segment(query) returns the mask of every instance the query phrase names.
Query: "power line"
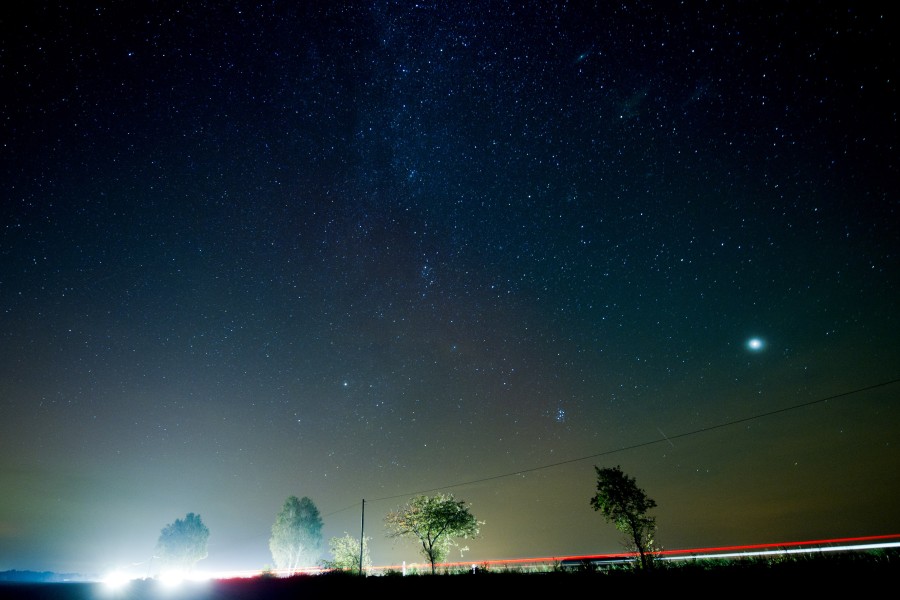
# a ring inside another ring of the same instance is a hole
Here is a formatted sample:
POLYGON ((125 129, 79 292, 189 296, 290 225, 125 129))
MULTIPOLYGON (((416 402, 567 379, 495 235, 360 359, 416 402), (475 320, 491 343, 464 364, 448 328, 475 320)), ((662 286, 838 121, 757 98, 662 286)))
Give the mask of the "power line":
MULTIPOLYGON (((622 452, 662 443, 671 443, 671 440, 679 439, 708 432, 742 423, 808 407, 829 401, 892 385, 900 382, 900 377, 884 382, 832 395, 827 397, 782 408, 682 433, 668 436, 664 434, 662 438, 635 444, 580 457, 531 468, 516 471, 418 491, 376 498, 368 503, 407 497, 495 480, 530 473, 622 452)), ((359 507, 362 503, 356 502, 343 508, 320 515, 324 518, 359 507)), ((252 538, 264 537, 260 535, 252 538)))
POLYGON ((531 468, 506 473, 408 493, 378 498, 369 501, 374 502, 412 496, 500 479, 513 476, 536 472, 569 464, 653 445, 700 434, 727 427, 807 407, 848 396, 895 384, 900 382, 900 377, 891 380, 868 386, 836 394, 823 398, 731 421, 669 436, 663 435, 663 439, 656 439, 580 457, 531 468))

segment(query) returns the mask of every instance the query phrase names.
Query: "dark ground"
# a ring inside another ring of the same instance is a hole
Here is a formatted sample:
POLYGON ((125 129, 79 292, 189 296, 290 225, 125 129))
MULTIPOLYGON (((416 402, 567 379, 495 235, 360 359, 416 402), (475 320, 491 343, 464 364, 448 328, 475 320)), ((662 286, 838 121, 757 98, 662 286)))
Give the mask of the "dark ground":
POLYGON ((123 589, 111 590, 100 584, 74 583, 24 584, 0 584, 0 598, 69 600, 140 599, 192 600, 219 599, 234 600, 278 598, 327 598, 353 596, 365 598, 402 597, 453 598, 458 599, 492 595, 554 598, 584 593, 640 595, 665 593, 688 594, 692 597, 710 597, 739 592, 743 595, 781 593, 826 593, 830 595, 843 592, 858 594, 875 591, 896 582, 900 573, 900 562, 884 556, 881 560, 863 561, 832 560, 828 561, 798 561, 782 563, 739 563, 728 566, 697 565, 666 569, 649 574, 618 572, 483 573, 475 575, 391 576, 361 578, 342 575, 305 576, 286 579, 255 579, 222 581, 204 584, 186 583, 175 589, 165 588, 153 580, 135 581, 123 589))

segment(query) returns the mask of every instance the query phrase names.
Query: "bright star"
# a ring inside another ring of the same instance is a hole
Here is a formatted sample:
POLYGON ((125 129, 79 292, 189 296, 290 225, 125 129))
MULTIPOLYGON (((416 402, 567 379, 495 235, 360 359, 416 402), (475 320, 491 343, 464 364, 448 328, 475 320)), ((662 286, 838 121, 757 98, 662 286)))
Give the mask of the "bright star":
POLYGON ((747 341, 747 348, 752 351, 760 351, 764 348, 765 344, 763 340, 759 338, 754 337, 747 341))

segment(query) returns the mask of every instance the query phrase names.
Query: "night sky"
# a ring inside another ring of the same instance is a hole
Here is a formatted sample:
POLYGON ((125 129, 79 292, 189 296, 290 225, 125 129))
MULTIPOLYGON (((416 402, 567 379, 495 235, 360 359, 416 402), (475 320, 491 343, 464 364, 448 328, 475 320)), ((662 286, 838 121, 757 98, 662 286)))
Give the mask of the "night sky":
POLYGON ((189 512, 199 513, 212 534, 202 569, 259 568, 272 562, 267 543, 275 515, 288 495, 310 496, 323 514, 325 537, 359 533, 362 498, 375 565, 420 561, 416 543, 387 539, 382 517, 417 492, 442 488, 469 502, 483 526, 464 561, 620 551, 620 535, 588 505, 596 483, 594 466, 622 466, 658 503, 659 542, 665 549, 900 533, 900 383, 816 402, 900 378, 900 259, 897 14, 868 2, 641 2, 263 2, 256 3, 26 2, 0 20, 0 568, 100 573, 124 565, 143 575, 162 527, 189 512))

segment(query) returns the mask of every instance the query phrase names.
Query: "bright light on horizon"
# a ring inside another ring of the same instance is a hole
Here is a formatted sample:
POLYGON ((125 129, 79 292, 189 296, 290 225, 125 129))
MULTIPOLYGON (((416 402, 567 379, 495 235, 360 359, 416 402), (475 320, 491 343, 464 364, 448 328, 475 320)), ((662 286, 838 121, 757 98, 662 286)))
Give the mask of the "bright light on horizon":
MULTIPOLYGON (((668 561, 714 559, 855 551, 864 551, 886 548, 900 548, 900 534, 835 538, 801 541, 674 549, 659 551, 659 559, 668 561)), ((309 575, 320 574, 328 570, 311 567, 297 571, 252 569, 186 573, 179 571, 166 571, 149 580, 157 582, 166 589, 173 590, 185 583, 209 582, 214 580, 243 579, 261 577, 264 573, 282 577, 304 574, 309 575)), ((563 555, 539 557, 479 560, 474 563, 479 569, 483 566, 499 569, 512 568, 527 570, 565 563, 598 561, 603 562, 629 562, 635 559, 636 553, 614 552, 605 554, 583 555, 563 555)), ((110 590, 120 591, 134 581, 147 579, 128 575, 120 570, 108 573, 100 582, 110 590)), ((401 565, 372 566, 367 569, 372 576, 388 570, 401 570, 401 565)), ((441 568, 463 567, 472 568, 472 561, 438 563, 441 568)), ((429 563, 407 563, 404 567, 414 569, 430 569, 429 563)))
POLYGON ((111 589, 116 590, 123 588, 131 582, 133 578, 129 576, 121 571, 114 571, 109 573, 102 579, 102 583, 107 587, 111 589))

